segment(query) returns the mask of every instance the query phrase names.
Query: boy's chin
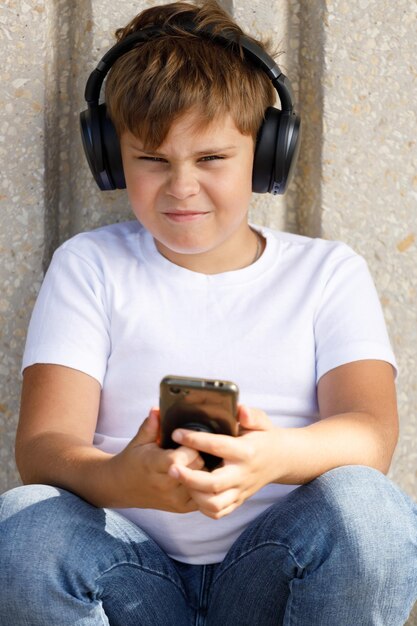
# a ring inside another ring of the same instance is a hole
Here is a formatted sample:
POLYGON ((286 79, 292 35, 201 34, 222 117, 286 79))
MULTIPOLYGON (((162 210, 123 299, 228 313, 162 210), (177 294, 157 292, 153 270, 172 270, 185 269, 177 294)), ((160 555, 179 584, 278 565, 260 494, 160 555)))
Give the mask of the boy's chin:
POLYGON ((159 252, 164 256, 168 257, 172 255, 179 256, 185 256, 190 257, 203 255, 210 252, 211 248, 206 246, 202 246, 195 243, 185 244, 172 243, 170 242, 164 243, 155 239, 156 246, 159 252))

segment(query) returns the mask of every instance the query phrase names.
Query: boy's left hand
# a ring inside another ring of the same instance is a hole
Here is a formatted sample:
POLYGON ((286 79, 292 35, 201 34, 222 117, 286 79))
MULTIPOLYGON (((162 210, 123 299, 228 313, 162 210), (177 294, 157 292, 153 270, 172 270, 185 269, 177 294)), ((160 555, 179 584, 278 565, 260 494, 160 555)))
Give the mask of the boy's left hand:
POLYGON ((238 437, 204 433, 181 429, 174 431, 173 438, 177 443, 203 452, 207 452, 223 458, 223 465, 211 472, 191 469, 177 463, 170 468, 169 474, 185 485, 201 513, 215 519, 219 519, 230 513, 261 488, 274 480, 273 458, 277 455, 271 431, 275 430, 268 416, 261 410, 248 408, 240 404, 238 416, 242 434, 238 437))

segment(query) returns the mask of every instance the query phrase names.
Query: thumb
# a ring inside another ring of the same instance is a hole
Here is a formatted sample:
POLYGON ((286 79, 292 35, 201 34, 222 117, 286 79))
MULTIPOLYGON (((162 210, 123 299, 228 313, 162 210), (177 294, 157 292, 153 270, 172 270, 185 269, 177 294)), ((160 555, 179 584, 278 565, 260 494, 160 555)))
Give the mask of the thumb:
POLYGON ((141 425, 138 431, 133 440, 133 443, 141 445, 157 442, 159 431, 159 410, 155 408, 152 408, 148 416, 141 425))
POLYGON ((269 418, 265 412, 259 409, 249 408, 243 405, 239 405, 239 420, 241 428, 245 430, 267 430, 271 429, 273 425, 269 418))

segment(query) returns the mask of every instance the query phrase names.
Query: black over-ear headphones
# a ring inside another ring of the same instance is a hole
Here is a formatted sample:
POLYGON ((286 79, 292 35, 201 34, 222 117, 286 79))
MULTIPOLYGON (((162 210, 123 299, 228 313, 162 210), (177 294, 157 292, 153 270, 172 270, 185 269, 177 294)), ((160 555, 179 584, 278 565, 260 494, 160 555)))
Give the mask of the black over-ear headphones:
MULTIPOLYGON (((225 31, 214 34, 207 29, 195 31, 195 25, 188 23, 180 25, 186 30, 226 46, 240 45, 245 56, 262 69, 270 79, 279 96, 282 110, 272 107, 267 107, 264 120, 258 132, 254 160, 252 188, 254 192, 261 193, 283 194, 287 188, 298 156, 300 140, 300 119, 293 111, 293 98, 290 82, 272 58, 258 45, 243 35, 237 37, 233 34, 225 31)), ((99 104, 100 91, 105 77, 116 60, 142 42, 149 41, 170 32, 156 27, 148 27, 131 34, 111 48, 103 57, 88 79, 85 90, 85 98, 88 108, 80 114, 81 132, 85 154, 93 175, 100 189, 105 190, 122 189, 126 187, 121 156, 119 140, 112 122, 107 114, 105 103, 99 104)))

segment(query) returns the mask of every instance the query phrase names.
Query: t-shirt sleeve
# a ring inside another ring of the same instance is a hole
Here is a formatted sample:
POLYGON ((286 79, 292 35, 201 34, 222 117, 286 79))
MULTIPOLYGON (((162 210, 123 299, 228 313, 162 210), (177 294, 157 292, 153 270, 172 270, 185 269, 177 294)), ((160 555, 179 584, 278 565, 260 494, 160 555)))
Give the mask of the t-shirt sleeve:
POLYGON ((381 306, 375 286, 365 261, 361 256, 357 255, 346 246, 349 252, 334 262, 326 279, 315 318, 315 327, 317 381, 328 371, 340 365, 350 362, 368 359, 383 360, 391 363, 396 372, 397 368, 395 358, 390 343, 381 306))
POLYGON ((99 269, 74 252, 64 247, 56 250, 43 282, 30 321, 22 365, 22 370, 35 363, 59 364, 79 370, 95 378, 102 384, 110 351, 109 319, 106 310, 106 295, 99 269))

